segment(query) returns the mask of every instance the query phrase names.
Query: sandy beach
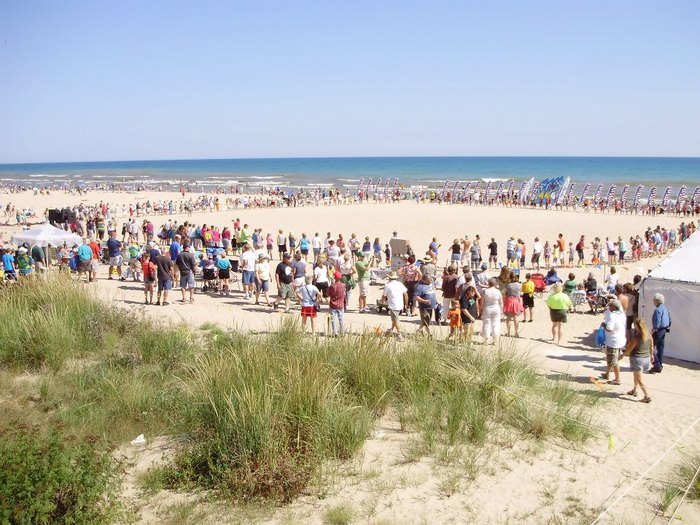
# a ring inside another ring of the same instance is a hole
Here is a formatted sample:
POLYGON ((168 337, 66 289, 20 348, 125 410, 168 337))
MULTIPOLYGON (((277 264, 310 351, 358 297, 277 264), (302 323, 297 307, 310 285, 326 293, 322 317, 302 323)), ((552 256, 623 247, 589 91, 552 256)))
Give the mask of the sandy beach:
MULTIPOLYGON (((700 395, 697 387, 700 365, 670 360, 661 375, 645 376, 654 403, 645 405, 623 394, 632 387, 632 374, 624 361, 621 386, 605 386, 602 394, 606 399, 595 419, 601 430, 598 438, 575 450, 558 443, 518 443, 496 450, 474 482, 456 481, 452 490, 446 489, 448 473, 429 457, 408 465, 402 461, 402 449, 410 438, 388 415, 378 423, 374 437, 366 443, 362 456, 343 469, 322 500, 312 493, 262 519, 271 523, 323 523, 324 511, 345 502, 362 511, 360 523, 591 523, 609 506, 613 505, 598 523, 666 523, 668 518, 657 513, 662 484, 685 455, 700 452, 700 395)), ((239 210, 148 217, 158 228, 165 220, 232 227, 234 218, 274 235, 280 228, 298 235, 357 234, 359 239, 379 237, 383 246, 395 230, 400 238, 409 239, 417 255, 423 255, 434 236, 441 245, 437 267, 446 263, 452 238, 481 235, 483 255, 491 236, 498 242, 501 261, 505 258, 505 241, 511 236, 524 238, 529 252, 535 237, 553 242, 559 233, 574 244, 583 233, 589 241, 585 260, 590 261, 590 239, 642 234, 647 227, 677 228, 684 218, 672 217, 440 204, 422 204, 408 201, 398 203, 239 210)), ((101 266, 98 282, 90 286, 97 295, 119 307, 169 323, 196 326, 213 322, 227 329, 255 331, 273 330, 285 315, 245 299, 238 282, 233 284, 231 297, 197 293, 195 304, 174 303, 166 307, 143 305, 143 283, 108 281, 106 266, 101 266)), ((567 375, 587 395, 601 392, 588 378, 604 371, 604 355, 592 347, 592 335, 603 316, 584 313, 586 306, 569 316, 561 346, 549 344, 551 324, 543 297, 536 300, 533 323, 521 325, 521 339, 503 338, 503 343, 531 354, 546 376, 567 375)), ((9 202, 20 208, 31 207, 41 215, 45 208, 104 202, 121 205, 150 200, 179 200, 179 193, 91 193, 81 196, 56 192, 49 195, 0 194, 3 207, 9 202)), ((353 331, 388 329, 391 321, 386 313, 357 313, 357 296, 355 292, 345 321, 353 331)), ((653 257, 617 266, 621 283, 630 282, 635 274, 643 275, 663 258, 653 257)), ((159 508, 185 497, 174 494, 151 502, 141 517, 144 523, 163 523, 159 508)), ((562 279, 572 270, 579 282, 591 271, 602 284, 607 267, 560 268, 562 279)), ((687 501, 678 511, 684 523, 700 523, 700 507, 687 501)), ((400 317, 402 329, 409 334, 418 328, 418 317, 400 317)), ((382 283, 370 287, 369 305, 381 296, 382 283)), ((1 226, 0 231, 7 241, 18 226, 1 226)), ((433 326, 435 337, 446 337, 448 328, 433 326)), ((319 316, 321 330, 325 330, 327 311, 325 305, 319 316)), ((233 522, 224 510, 213 521, 233 522)), ((173 290, 172 300, 181 298, 178 290, 173 290)), ((494 349, 478 346, 476 351, 487 352, 494 349)), ((288 316, 300 317, 298 307, 288 316)), ((147 448, 133 454, 152 454, 147 448)))

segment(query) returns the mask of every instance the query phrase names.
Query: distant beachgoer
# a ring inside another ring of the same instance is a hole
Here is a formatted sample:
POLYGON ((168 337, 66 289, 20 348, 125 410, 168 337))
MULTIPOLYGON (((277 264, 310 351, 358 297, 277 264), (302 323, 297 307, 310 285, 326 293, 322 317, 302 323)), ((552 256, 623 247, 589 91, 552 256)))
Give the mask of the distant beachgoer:
POLYGON ((547 305, 550 310, 550 319, 552 322, 552 337, 551 342, 560 344, 563 334, 562 325, 567 322, 568 311, 573 307, 572 302, 569 296, 563 292, 563 285, 559 282, 553 285, 551 294, 547 300, 547 305))
POLYGON ((506 320, 507 336, 511 336, 511 322, 514 326, 514 335, 516 338, 520 337, 518 329, 518 316, 523 312, 523 308, 521 295, 522 291, 521 285, 516 274, 511 274, 510 279, 510 283, 506 285, 504 299, 503 310, 506 320))
POLYGON ((268 293, 269 293, 270 269, 270 263, 269 265, 270 256, 262 253, 258 255, 258 258, 255 265, 255 277, 256 283, 255 300, 255 304, 258 305, 261 292, 264 295, 267 306, 271 306, 268 293))
POLYGON ((176 261, 180 274, 180 286, 182 294, 182 302, 186 302, 186 295, 189 294, 189 302, 194 304, 194 291, 196 287, 195 278, 195 269, 197 266, 197 261, 190 245, 184 243, 183 250, 178 256, 176 261))
POLYGON ((522 293, 523 311, 523 322, 532 322, 533 320, 534 299, 535 285, 531 278, 531 274, 527 273, 525 277, 525 281, 522 285, 521 289, 522 293), (528 318, 528 312, 529 314, 529 321, 528 318))
POLYGON ((665 338, 670 329, 672 323, 670 314, 665 304, 665 298, 663 294, 657 293, 653 299, 655 309, 652 315, 652 332, 654 348, 654 366, 651 370, 652 373, 661 373, 663 366, 663 362, 665 346, 665 338))
POLYGON ((332 333, 334 337, 341 336, 344 334, 344 317, 346 290, 346 285, 341 281, 342 276, 339 271, 334 271, 334 282, 328 288, 329 307, 331 315, 332 333))
POLYGON ((503 314, 503 297, 497 286, 497 281, 494 277, 488 280, 488 287, 482 292, 483 306, 481 309, 482 327, 482 335, 486 344, 491 338, 491 344, 496 345, 499 339, 501 331, 501 318, 503 314))
POLYGON ((633 373, 634 381, 634 387, 627 394, 633 396, 637 396, 637 387, 641 388, 644 395, 640 402, 647 403, 652 402, 643 380, 643 373, 649 370, 654 361, 654 352, 653 339, 646 323, 643 318, 637 318, 634 322, 633 335, 628 341, 624 355, 630 357, 630 367, 633 373))
POLYGON ((601 378, 608 380, 610 384, 620 385, 620 376, 619 359, 623 354, 627 343, 626 336, 626 319, 620 303, 617 299, 613 299, 608 302, 608 307, 604 315, 604 320, 601 326, 605 331, 605 342, 607 367, 605 373, 601 374, 601 378), (614 380, 609 380, 610 370, 614 372, 614 380))

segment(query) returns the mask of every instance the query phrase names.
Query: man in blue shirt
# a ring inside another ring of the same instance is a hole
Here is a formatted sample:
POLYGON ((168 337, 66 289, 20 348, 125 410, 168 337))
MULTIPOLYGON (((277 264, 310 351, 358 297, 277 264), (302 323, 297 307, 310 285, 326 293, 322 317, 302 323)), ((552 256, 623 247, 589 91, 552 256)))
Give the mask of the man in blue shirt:
POLYGON ((424 275, 419 283, 415 286, 415 298, 418 304, 420 317, 420 326, 419 330, 424 330, 428 336, 430 334, 429 327, 433 311, 435 310, 437 304, 435 288, 433 284, 432 279, 429 275, 424 275))
POLYGON ((652 315, 652 336, 654 344, 655 359, 654 366, 649 373, 661 373, 663 366, 663 359, 665 344, 665 339, 666 333, 670 330, 671 320, 668 310, 664 303, 665 301, 663 294, 657 293, 653 299, 655 309, 652 315))
POLYGON ((107 245, 109 258, 108 280, 112 280, 112 269, 116 268, 120 280, 124 281, 125 277, 122 274, 122 267, 123 261, 121 253, 122 243, 117 238, 117 234, 116 230, 110 231, 110 236, 107 241, 107 245))
MULTIPOLYGON (((174 264, 177 260, 178 255, 182 252, 181 240, 181 236, 178 234, 176 234, 171 244, 169 249, 171 261, 172 260, 174 264)), ((175 263, 172 271, 173 282, 179 282, 179 270, 175 263)))

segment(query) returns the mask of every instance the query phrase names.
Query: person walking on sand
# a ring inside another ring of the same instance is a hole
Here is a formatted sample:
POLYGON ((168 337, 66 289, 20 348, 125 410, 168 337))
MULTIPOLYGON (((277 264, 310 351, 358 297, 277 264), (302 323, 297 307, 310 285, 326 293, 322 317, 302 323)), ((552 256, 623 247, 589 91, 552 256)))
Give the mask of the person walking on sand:
POLYGON ((285 304, 285 313, 289 312, 290 299, 295 295, 293 284, 293 271, 290 264, 291 260, 291 255, 285 252, 282 256, 282 260, 277 266, 275 272, 275 277, 278 293, 278 298, 273 302, 273 307, 277 309, 281 300, 284 300, 285 304))
POLYGON ((547 300, 547 305, 550 311, 550 318, 552 322, 552 343, 560 344, 562 336, 562 325, 567 322, 568 311, 572 308, 572 302, 569 296, 563 292, 563 286, 561 282, 558 282, 553 285, 551 293, 547 300))
POLYGON ((534 299, 535 285, 531 278, 531 274, 527 273, 525 277, 525 282, 521 285, 523 310, 523 318, 522 322, 532 322, 533 320, 534 299), (529 321, 528 318, 528 312, 529 314, 529 321))
POLYGON ((640 402, 647 403, 652 402, 643 380, 643 373, 649 370, 651 364, 653 364, 653 340, 646 323, 643 318, 637 318, 634 322, 632 332, 632 336, 628 341, 624 355, 630 357, 630 367, 633 373, 634 381, 634 387, 627 394, 634 397, 637 397, 637 387, 641 388, 644 395, 640 402))
POLYGON ((497 280, 491 277, 488 281, 488 286, 482 293, 482 300, 483 304, 481 308, 482 328, 482 334, 485 345, 490 339, 493 346, 498 344, 501 331, 501 320, 503 313, 503 297, 497 285, 497 280))
POLYGON ((429 328, 433 312, 436 308, 437 304, 435 289, 432 279, 429 275, 423 275, 420 282, 415 286, 415 300, 417 301, 419 309, 420 323, 419 331, 425 331, 426 335, 430 336, 430 330, 429 328))
POLYGON ((357 259, 355 263, 355 268, 357 276, 357 282, 359 291, 358 310, 359 313, 367 312, 371 310, 367 307, 367 296, 369 292, 370 277, 370 273, 366 259, 366 253, 362 251, 357 251, 356 255, 357 259))
POLYGON ((177 257, 176 263, 180 273, 180 286, 182 294, 182 298, 181 302, 185 303, 187 292, 189 293, 189 302, 194 304, 194 291, 196 286, 195 279, 195 270, 197 266, 197 261, 190 245, 185 243, 183 250, 177 257))
POLYGON ((663 361, 665 345, 665 335, 670 331, 671 323, 671 319, 670 314, 665 304, 665 298, 663 294, 658 293, 654 295, 653 301, 655 309, 652 315, 652 333, 654 349, 654 366, 651 370, 651 373, 661 373, 663 368, 663 361))
POLYGON ((617 299, 613 299, 608 302, 608 307, 604 315, 604 320, 601 326, 605 331, 605 346, 607 367, 605 373, 601 374, 601 378, 607 380, 609 384, 620 385, 620 374, 619 359, 623 354, 627 343, 626 338, 626 319, 620 303, 617 299), (612 370, 614 373, 614 379, 610 380, 609 375, 612 370))
POLYGON ((445 341, 450 341, 453 337, 457 343, 462 333, 462 316, 459 299, 452 299, 450 303, 450 307, 447 313, 447 317, 449 324, 449 333, 445 341))
POLYGON ((151 262, 157 267, 157 296, 155 305, 159 305, 168 306, 168 295, 173 286, 173 273, 174 263, 168 254, 157 252, 158 254, 154 259, 152 255, 145 251, 144 255, 149 255, 151 262))
POLYGON ((315 328, 315 320, 317 316, 317 309, 318 302, 321 298, 319 290, 312 283, 313 276, 309 275, 305 277, 305 284, 298 287, 296 291, 297 297, 301 305, 302 332, 305 332, 305 330, 307 319, 310 319, 311 331, 312 335, 316 333, 315 328))
POLYGON ((398 275, 396 271, 391 271, 388 276, 388 282, 385 286, 382 296, 382 301, 387 304, 387 308, 389 312, 391 320, 391 327, 387 333, 395 333, 399 341, 403 340, 399 324, 399 316, 401 312, 406 306, 408 302, 408 290, 404 284, 398 280, 398 275))
POLYGON ((333 337, 344 336, 344 314, 345 308, 346 286, 342 281, 342 276, 339 271, 335 271, 333 275, 334 281, 328 288, 328 296, 331 319, 332 333, 333 337))

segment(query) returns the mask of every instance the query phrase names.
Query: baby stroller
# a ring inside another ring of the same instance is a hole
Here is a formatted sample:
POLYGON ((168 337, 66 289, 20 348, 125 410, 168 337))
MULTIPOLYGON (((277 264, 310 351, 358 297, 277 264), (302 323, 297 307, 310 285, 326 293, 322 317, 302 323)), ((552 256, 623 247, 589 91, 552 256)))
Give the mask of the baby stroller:
POLYGON ((535 287, 535 293, 541 297, 546 290, 547 285, 545 281, 545 276, 541 273, 533 273, 530 278, 533 283, 534 283, 535 287))
POLYGON ((214 266, 212 267, 207 267, 203 268, 202 275, 203 282, 202 285, 202 292, 211 292, 218 293, 220 286, 220 282, 218 274, 218 269, 214 266))

